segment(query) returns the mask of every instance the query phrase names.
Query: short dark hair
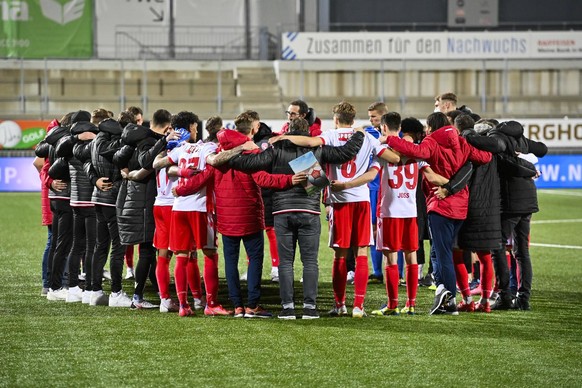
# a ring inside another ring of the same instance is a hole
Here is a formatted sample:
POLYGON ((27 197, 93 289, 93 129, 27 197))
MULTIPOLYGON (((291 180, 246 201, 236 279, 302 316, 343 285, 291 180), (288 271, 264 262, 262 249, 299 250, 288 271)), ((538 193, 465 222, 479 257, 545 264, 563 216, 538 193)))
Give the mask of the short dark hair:
POLYGON ((450 125, 446 115, 440 112, 432 112, 427 118, 427 124, 431 129, 431 131, 435 131, 443 127, 449 126, 450 125))
POLYGON ((199 117, 192 112, 186 111, 182 111, 172 116, 171 120, 171 124, 172 128, 176 129, 183 128, 189 130, 191 125, 199 122, 199 117))
POLYGON ((206 127, 205 127, 209 134, 207 141, 215 141, 217 138, 217 133, 221 130, 223 125, 223 121, 221 117, 219 116, 212 116, 207 119, 206 123, 206 127))
POLYGON ((451 125, 453 124, 457 116, 464 114, 462 111, 458 110, 453 110, 446 113, 445 114, 447 117, 451 125))
POLYGON ((304 118, 298 117, 293 119, 289 122, 289 132, 293 132, 299 134, 310 135, 309 127, 309 123, 304 118))
POLYGON ((404 119, 403 119, 400 126, 401 127, 401 131, 406 134, 416 134, 423 133, 424 131, 424 127, 422 123, 417 119, 413 117, 409 117, 404 119))
POLYGON ((67 127, 71 125, 72 123, 72 116, 77 112, 70 112, 66 114, 60 119, 60 126, 65 127, 67 127))
POLYGON ((399 129, 401 122, 401 117, 399 113, 397 112, 390 112, 383 115, 382 114, 381 120, 381 124, 383 124, 387 125, 389 130, 392 132, 397 132, 399 129))
POLYGON ((352 125, 354 121, 356 114, 356 110, 354 106, 348 102, 343 101, 333 106, 333 113, 338 119, 341 124, 352 125))
POLYGON ((305 101, 301 100, 293 100, 295 101, 291 101, 289 105, 299 106, 299 114, 307 114, 309 109, 307 104, 305 101))
POLYGON ((475 124, 475 122, 472 117, 468 114, 460 114, 455 118, 454 123, 455 127, 457 128, 459 132, 463 132, 464 130, 473 128, 475 124))
POLYGON ((450 92, 446 92, 448 93, 444 93, 438 96, 437 99, 442 101, 443 100, 447 100, 453 102, 456 106, 457 102, 457 97, 454 93, 450 92))
POLYGON ((139 107, 135 106, 131 106, 126 109, 128 111, 129 111, 135 115, 133 116, 138 116, 136 115, 141 114, 143 117, 143 110, 139 107))
POLYGON ((136 121, 135 115, 130 111, 125 110, 119 113, 117 120, 122 128, 124 128, 130 123, 134 124, 138 123, 136 121))
POLYGON ((152 122, 154 126, 162 126, 170 124, 172 116, 170 112, 165 109, 160 109, 156 111, 155 111, 152 117, 152 122))

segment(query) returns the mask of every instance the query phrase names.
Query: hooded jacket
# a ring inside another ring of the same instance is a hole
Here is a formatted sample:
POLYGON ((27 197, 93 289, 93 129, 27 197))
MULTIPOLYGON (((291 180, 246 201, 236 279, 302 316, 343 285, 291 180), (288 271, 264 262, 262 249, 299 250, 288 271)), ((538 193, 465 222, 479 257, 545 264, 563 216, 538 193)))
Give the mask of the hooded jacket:
MULTIPOLYGON (((186 180, 177 187, 177 194, 182 195, 187 195, 197 191, 205 184, 213 180, 216 205, 217 225, 218 232, 227 236, 244 236, 256 233, 265 229, 264 216, 264 207, 261 195, 260 188, 284 189, 292 185, 292 175, 286 175, 282 174, 272 175, 262 171, 251 174, 232 169, 226 164, 215 168, 207 166, 204 172, 186 180)), ((234 130, 221 130, 217 135, 221 150, 229 150, 243 144, 249 140, 247 136, 234 130)))
POLYGON ((72 207, 90 207, 94 205, 91 202, 91 197, 93 190, 93 186, 89 180, 84 170, 82 159, 86 158, 91 141, 82 141, 77 138, 79 134, 87 132, 97 133, 98 129, 95 125, 87 121, 79 121, 72 125, 71 130, 71 135, 62 138, 57 145, 56 152, 58 156, 67 160, 68 164, 71 186, 71 196, 70 201, 72 207), (74 150, 77 146, 77 154, 81 159, 75 156, 74 150))
POLYGON ((92 194, 91 201, 95 204, 106 206, 115 206, 118 194, 122 181, 120 170, 114 165, 112 161, 114 153, 122 147, 123 143, 121 137, 122 129, 119 123, 112 119, 105 119, 99 125, 99 132, 94 140, 90 143, 88 159, 84 161, 84 169, 92 185, 94 186, 92 194), (102 191, 96 187, 97 180, 103 177, 108 178, 113 185, 111 189, 106 191, 102 191))
MULTIPOLYGON (((341 164, 353 159, 363 144, 364 134, 357 131, 346 144, 340 147, 325 146, 313 148, 299 147, 288 140, 282 140, 275 143, 260 154, 240 155, 230 160, 230 164, 233 168, 245 171, 255 171, 262 170, 278 174, 293 174, 289 162, 309 152, 313 152, 315 157, 323 168, 326 163, 341 164)), ((294 186, 288 190, 278 191, 273 194, 273 214, 289 212, 305 212, 315 214, 320 214, 320 206, 321 195, 318 191, 309 196, 302 186, 294 186)), ((293 132, 288 135, 302 135, 302 133, 293 132)))
POLYGON ((57 144, 62 138, 70 135, 70 131, 69 127, 57 126, 49 131, 46 137, 37 147, 35 152, 38 157, 48 158, 50 165, 45 182, 45 183, 49 188, 49 199, 59 199, 70 200, 70 184, 67 184, 67 188, 62 191, 54 191, 51 186, 52 180, 57 179, 69 183, 70 179, 68 164, 65 158, 57 158, 56 149, 57 144))
MULTIPOLYGON (((153 214, 153 206, 157 192, 155 178, 157 174, 152 173, 140 181, 123 180, 118 193, 116 204, 116 208, 120 240, 123 245, 131 245, 153 241, 155 225, 153 214)), ((156 133, 146 127, 134 124, 128 124, 124 129, 121 137, 125 146, 121 148, 114 154, 113 159, 118 168, 127 168, 131 171, 143 168, 151 171, 154 158, 166 147, 166 140, 164 136, 156 133)))
MULTIPOLYGON (((435 172, 446 178, 450 179, 468 160, 478 164, 485 164, 491 160, 491 153, 479 150, 469 145, 465 139, 459 136, 456 129, 451 126, 445 126, 431 133, 419 144, 410 143, 396 136, 388 137, 387 144, 395 150, 407 156, 427 161, 435 172)), ((464 220, 467 216, 469 192, 466 186, 460 191, 440 201, 434 194, 432 184, 424 185, 427 202, 427 211, 436 213, 451 219, 464 220)))
POLYGON ((502 212, 508 214, 531 214, 539 211, 537 196, 537 191, 534 180, 530 177, 516 173, 515 168, 516 152, 524 154, 532 153, 538 157, 542 157, 546 155, 548 151, 547 146, 543 143, 530 140, 524 136, 524 130, 522 125, 515 121, 507 121, 499 124, 496 128, 491 131, 491 136, 499 136, 504 138, 507 144, 506 150, 499 155, 498 164, 498 170, 500 179, 502 212))

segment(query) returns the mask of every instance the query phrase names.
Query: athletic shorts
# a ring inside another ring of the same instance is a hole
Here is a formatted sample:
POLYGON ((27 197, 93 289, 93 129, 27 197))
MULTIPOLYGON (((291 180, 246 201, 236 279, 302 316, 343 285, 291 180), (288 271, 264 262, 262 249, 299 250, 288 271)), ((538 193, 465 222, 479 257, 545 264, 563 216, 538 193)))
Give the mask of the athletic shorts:
POLYGON ((419 242, 418 237, 418 226, 416 217, 410 218, 379 218, 377 226, 377 250, 400 251, 417 251, 419 242))
POLYGON ((172 210, 172 206, 154 206, 153 211, 155 223, 155 230, 153 244, 156 249, 169 249, 170 243, 170 233, 172 210))
POLYGON ((329 243, 330 247, 339 248, 361 247, 373 245, 370 204, 367 202, 333 203, 330 215, 330 232, 329 243))
POLYGON ((186 251, 190 251, 198 249, 217 249, 216 221, 214 214, 205 212, 189 211, 174 211, 173 209, 171 218, 170 237, 170 248, 172 252, 186 251))

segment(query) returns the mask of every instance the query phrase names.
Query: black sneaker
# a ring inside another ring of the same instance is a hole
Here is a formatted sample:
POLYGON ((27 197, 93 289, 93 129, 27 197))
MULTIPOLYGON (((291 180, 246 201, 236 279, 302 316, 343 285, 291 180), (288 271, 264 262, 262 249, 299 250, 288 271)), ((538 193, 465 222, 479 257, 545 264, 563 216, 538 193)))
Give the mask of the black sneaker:
POLYGON ((526 311, 530 311, 531 309, 529 302, 524 299, 520 298, 515 298, 512 303, 511 306, 512 309, 526 311))
POLYGON ((279 313, 278 318, 281 319, 290 320, 294 320, 296 319, 295 310, 291 308, 285 308, 279 313))
POLYGON ((368 284, 382 284, 383 282, 383 276, 381 275, 377 275, 372 273, 372 274, 369 275, 368 280, 368 284))
POLYGON ((427 274, 427 275, 420 279, 419 280, 419 286, 428 287, 429 287, 434 284, 434 280, 431 274, 427 274))
MULTIPOLYGON (((431 315, 459 315, 457 307, 454 298, 450 292, 446 291, 448 293, 444 297, 444 299, 441 305, 433 311, 431 309, 431 315)), ((435 299, 436 302, 436 296, 435 299)))
POLYGON ((319 314, 318 314, 316 309, 312 308, 303 308, 303 312, 302 319, 317 319, 319 318, 319 314))
POLYGON ((437 310, 442 310, 444 311, 443 306, 446 301, 451 297, 451 293, 448 290, 444 289, 441 292, 435 295, 434 301, 429 313, 429 315, 438 314, 442 314, 445 313, 437 310))
POLYGON ((505 298, 501 297, 503 296, 498 296, 498 297, 495 301, 491 306, 491 310, 495 310, 498 311, 503 310, 507 310, 511 309, 512 306, 511 299, 505 298))

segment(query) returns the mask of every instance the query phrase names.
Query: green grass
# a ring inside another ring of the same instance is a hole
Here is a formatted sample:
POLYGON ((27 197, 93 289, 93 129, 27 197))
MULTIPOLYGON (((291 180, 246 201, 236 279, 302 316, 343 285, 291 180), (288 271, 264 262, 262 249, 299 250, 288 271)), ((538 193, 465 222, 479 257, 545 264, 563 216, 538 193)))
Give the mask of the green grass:
MULTIPOLYGON (((582 290, 581 250, 532 246, 534 277, 531 312, 510 311, 486 315, 462 314, 457 317, 427 316, 433 295, 424 288, 419 289, 418 315, 382 318, 370 317, 362 320, 323 318, 309 321, 249 320, 198 317, 185 319, 155 311, 134 311, 48 301, 40 296, 40 263, 47 232, 40 224, 40 199, 38 194, 0 194, 0 386, 286 386, 382 386, 582 386, 582 290)), ((541 210, 533 220, 582 219, 582 191, 570 191, 568 195, 555 195, 547 191, 539 193, 541 210)), ((533 223, 531 243, 581 245, 581 223, 533 223)), ((319 309, 322 314, 332 306, 331 273, 331 251, 326 246, 327 230, 321 236, 319 309)), ((265 260, 263 304, 276 313, 279 309, 278 287, 268 283, 269 263, 265 260)), ((366 302, 368 310, 381 304, 385 298, 383 285, 370 285, 366 302)), ((221 299, 227 304, 225 282, 221 279, 221 299)), ((132 284, 126 281, 124 288, 129 291, 132 284)))

